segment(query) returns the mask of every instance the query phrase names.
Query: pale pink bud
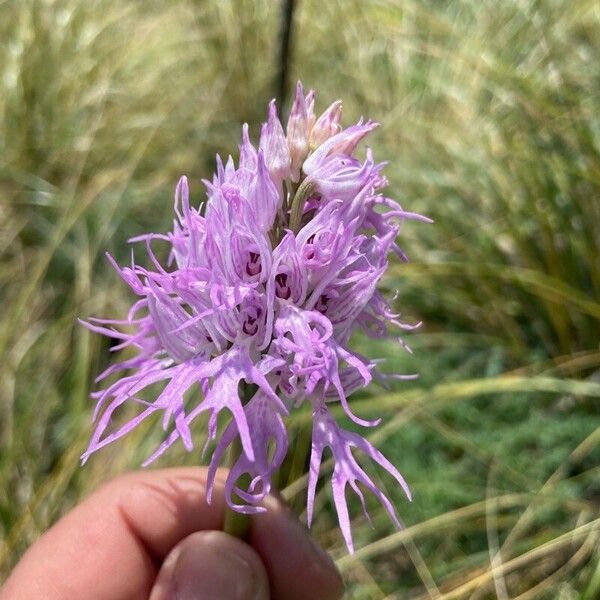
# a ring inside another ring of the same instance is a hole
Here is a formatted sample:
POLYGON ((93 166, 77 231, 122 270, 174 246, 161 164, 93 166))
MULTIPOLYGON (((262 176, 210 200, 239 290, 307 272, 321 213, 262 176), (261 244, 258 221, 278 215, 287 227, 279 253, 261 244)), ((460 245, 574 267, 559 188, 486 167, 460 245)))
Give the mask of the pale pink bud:
POLYGON ((242 131, 242 143, 239 147, 239 167, 255 171, 257 164, 257 153, 249 138, 249 131, 248 124, 244 123, 242 131))
POLYGON ((267 167, 271 176, 275 182, 279 182, 289 177, 290 165, 290 155, 284 131, 277 114, 277 110, 275 100, 272 100, 269 105, 267 122, 262 126, 260 138, 259 148, 263 150, 267 167))
POLYGON ((307 117, 307 131, 311 131, 315 123, 316 118, 314 110, 315 98, 315 92, 311 88, 305 98, 305 102, 307 117))
POLYGON ((342 110, 342 101, 336 101, 319 117, 314 125, 310 134, 310 145, 311 149, 317 148, 327 140, 338 132, 340 128, 339 124, 340 122, 342 110))
POLYGON ((302 85, 299 80, 296 87, 296 93, 287 126, 287 141, 291 158, 291 177, 292 181, 297 182, 300 177, 300 169, 302 164, 308 153, 309 148, 308 143, 308 132, 306 104, 302 85))

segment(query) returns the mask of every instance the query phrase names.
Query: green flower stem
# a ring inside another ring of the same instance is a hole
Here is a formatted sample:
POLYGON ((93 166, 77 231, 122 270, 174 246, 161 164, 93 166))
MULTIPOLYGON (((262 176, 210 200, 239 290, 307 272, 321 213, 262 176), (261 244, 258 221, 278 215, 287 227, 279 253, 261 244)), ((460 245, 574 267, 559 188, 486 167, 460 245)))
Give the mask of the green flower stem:
POLYGON ((290 214, 289 227, 295 235, 297 234, 300 228, 305 202, 315 190, 315 183, 309 178, 307 178, 302 181, 297 190, 292 201, 290 214))
MULTIPOLYGON (((246 539, 250 526, 250 516, 236 511, 226 505, 225 508, 223 528, 224 532, 241 539, 246 539)), ((238 436, 232 443, 229 450, 229 468, 233 467, 243 450, 241 442, 238 436)), ((245 476, 241 476, 239 483, 243 487, 247 482, 243 480, 245 476)), ((233 496, 235 501, 235 494, 233 496)))
MULTIPOLYGON (((225 508, 223 528, 224 532, 244 540, 248 534, 250 526, 250 516, 236 511, 231 508, 226 504, 225 508)), ((240 437, 239 436, 234 439, 229 449, 229 456, 228 465, 230 469, 234 466, 242 453, 244 452, 240 437)), ((243 382, 241 390, 242 401, 244 405, 250 400, 257 390, 257 386, 247 384, 243 382)), ((245 488, 250 482, 250 475, 244 474, 239 479, 237 483, 241 488, 245 488)), ((243 504, 244 502, 233 493, 233 500, 243 504)))
MULTIPOLYGON (((292 462, 289 471, 287 479, 286 487, 290 486, 303 476, 306 471, 306 464, 310 450, 311 444, 311 426, 308 422, 298 426, 292 462)), ((302 498, 297 497, 295 503, 302 503, 302 498)), ((300 506, 291 508, 300 510, 300 506)))

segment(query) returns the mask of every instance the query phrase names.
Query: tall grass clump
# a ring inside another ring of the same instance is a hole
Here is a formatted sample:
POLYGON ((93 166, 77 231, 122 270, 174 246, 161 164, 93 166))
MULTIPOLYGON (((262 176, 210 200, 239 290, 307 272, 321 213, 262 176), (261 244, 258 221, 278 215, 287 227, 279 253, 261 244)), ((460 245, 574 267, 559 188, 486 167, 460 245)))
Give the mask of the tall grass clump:
POLYGON ((416 261, 396 266, 388 285, 400 291, 399 310, 426 322, 426 332, 413 338, 414 360, 389 347, 387 354, 421 372, 419 387, 364 401, 386 403, 397 415, 381 434, 403 468, 414 467, 415 501, 405 519, 412 524, 405 532, 369 544, 355 556, 339 560, 355 582, 358 597, 405 597, 405 589, 413 597, 556 597, 557 584, 565 598, 598 593, 597 555, 598 527, 598 414, 597 405, 600 326, 598 263, 600 208, 600 146, 598 113, 600 16, 594 2, 370 2, 303 3, 298 17, 303 35, 294 66, 298 75, 318 74, 334 63, 337 77, 322 82, 327 88, 344 87, 347 111, 357 117, 366 110, 381 116, 383 152, 395 158, 388 172, 395 197, 435 219, 434 227, 406 233, 409 247, 424 246, 416 261), (335 21, 338 33, 333 40, 327 24, 335 21), (585 391, 574 378, 585 379, 585 391), (312 51, 327 44, 327 52, 312 51))
POLYGON ((78 458, 89 424, 88 395, 99 368, 107 361, 108 347, 95 341, 76 323, 77 316, 117 312, 125 299, 103 257, 105 249, 115 253, 122 262, 129 258, 125 240, 135 232, 165 228, 172 210, 172 184, 183 171, 196 180, 206 175, 217 151, 234 147, 241 121, 257 122, 271 85, 269 32, 275 18, 261 2, 221 3, 179 2, 175 3, 55 0, 22 0, 0 3, 0 220, 0 301, 2 306, 0 329, 0 516, 0 549, 4 572, 24 548, 87 489, 91 488, 110 464, 98 465, 99 473, 79 471, 78 458), (249 69, 249 56, 258 68, 249 69))
MULTIPOLYGON (((360 415, 387 413, 389 423, 372 434, 413 486, 414 502, 409 506, 396 496, 407 529, 395 533, 375 509, 372 529, 359 516, 355 520, 357 554, 345 556, 326 489, 319 491, 316 536, 337 558, 353 598, 595 598, 600 594, 599 503, 600 283, 598 257, 600 242, 600 14, 594 0, 435 1, 421 0, 299 0, 293 20, 291 75, 318 89, 320 99, 344 98, 345 123, 367 113, 381 122, 377 152, 394 158, 387 168, 391 196, 435 219, 435 225, 407 228, 403 244, 417 260, 393 266, 388 286, 405 318, 426 321, 422 332, 406 336, 413 356, 392 341, 366 348, 364 354, 384 356, 395 370, 420 372, 420 380, 354 399, 354 410, 360 415)), ((110 475, 138 466, 155 440, 154 427, 138 433, 80 469, 77 461, 89 434, 91 379, 108 362, 108 347, 76 324, 77 316, 123 314, 126 296, 102 258, 105 249, 127 262, 126 238, 137 233, 168 228, 173 184, 182 172, 191 177, 193 202, 203 198, 199 180, 213 172, 214 154, 235 150, 241 123, 248 121, 255 134, 278 71, 279 2, 119 2, 115 0, 11 0, 0 4, 0 556, 0 571, 4 576, 26 546, 82 496, 110 475)), ((302 478, 283 491, 292 504, 306 491, 302 478)), ((169 458, 197 464, 198 456, 169 458)))

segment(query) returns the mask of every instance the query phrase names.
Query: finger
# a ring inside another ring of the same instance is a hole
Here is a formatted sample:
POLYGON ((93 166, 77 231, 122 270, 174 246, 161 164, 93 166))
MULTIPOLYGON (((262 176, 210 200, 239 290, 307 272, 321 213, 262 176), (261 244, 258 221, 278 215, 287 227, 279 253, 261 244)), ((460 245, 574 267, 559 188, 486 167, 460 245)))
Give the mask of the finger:
POLYGON ((263 503, 268 510, 252 518, 249 541, 267 566, 272 597, 278 600, 304 600, 308 598, 319 598, 319 600, 337 600, 343 597, 344 584, 330 556, 319 546, 306 528, 283 502, 278 498, 269 495, 263 503))
POLYGON ((31 600, 39 598, 50 600, 65 600, 85 598, 92 600, 122 600, 147 599, 159 567, 168 552, 182 539, 195 531, 221 528, 223 515, 223 491, 221 479, 216 480, 212 505, 206 503, 206 471, 199 468, 140 471, 122 476, 104 485, 52 527, 28 550, 9 578, 0 594, 2 600, 31 600))
POLYGON ((174 598, 181 600, 268 600, 270 596, 267 575, 261 559, 251 547, 240 540, 220 531, 206 531, 195 533, 187 537, 173 549, 163 564, 152 590, 149 600, 170 600, 174 598))
MULTIPOLYGON (((87 598, 94 600, 126 600, 147 598, 159 568, 169 551, 190 534, 198 531, 221 529, 223 520, 223 471, 218 475, 211 505, 206 504, 206 470, 198 467, 137 472, 123 476, 105 485, 60 521, 32 546, 14 571, 0 595, 1 599, 24 600, 43 597, 48 600, 87 598)), ((274 598, 288 599, 318 597, 326 600, 340 597, 341 581, 330 559, 311 543, 310 538, 282 503, 270 497, 268 512, 253 518, 249 539, 266 566, 274 598)))

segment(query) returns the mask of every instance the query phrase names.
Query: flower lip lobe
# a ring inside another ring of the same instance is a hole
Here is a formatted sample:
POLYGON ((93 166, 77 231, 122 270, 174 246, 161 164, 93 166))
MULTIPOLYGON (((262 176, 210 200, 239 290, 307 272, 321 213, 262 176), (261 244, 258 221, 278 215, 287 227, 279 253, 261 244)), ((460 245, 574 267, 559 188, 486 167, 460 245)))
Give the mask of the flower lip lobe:
POLYGON ((260 258, 259 254, 253 252, 249 252, 249 257, 246 263, 246 273, 252 276, 256 275, 261 272, 260 258))
POLYGON ((121 340, 113 350, 132 348, 138 353, 114 364, 97 378, 99 382, 120 373, 120 378, 92 395, 96 400, 95 429, 83 459, 126 434, 148 417, 158 412, 167 437, 144 464, 150 463, 177 442, 193 450, 192 422, 202 413, 209 414, 205 450, 215 441, 210 463, 211 478, 228 448, 239 438, 242 449, 226 481, 226 500, 238 512, 257 513, 265 510, 261 503, 272 488, 272 478, 285 459, 289 446, 285 418, 290 411, 307 404, 313 417, 308 503, 310 521, 322 453, 329 446, 335 462, 332 486, 342 532, 349 550, 353 548, 345 490, 348 485, 365 505, 360 485, 378 498, 395 524, 399 524, 393 505, 363 471, 352 451, 356 449, 386 470, 409 496, 408 488, 396 468, 362 436, 339 427, 328 407, 338 402, 347 417, 361 427, 374 427, 380 422, 365 420, 351 412, 348 396, 372 382, 395 378, 378 372, 379 361, 367 359, 351 349, 352 333, 360 331, 373 338, 398 338, 398 331, 416 327, 403 321, 378 288, 392 254, 407 260, 396 239, 405 220, 428 221, 425 217, 404 210, 397 202, 383 195, 385 163, 376 163, 369 148, 362 159, 358 144, 376 128, 376 123, 362 120, 344 130, 341 126, 342 102, 336 101, 319 117, 315 116, 315 94, 298 83, 285 131, 274 101, 270 102, 257 149, 250 140, 248 126, 243 126, 238 162, 218 157, 215 176, 205 182, 207 199, 199 208, 191 205, 187 178, 181 177, 175 191, 173 228, 169 233, 140 235, 131 241, 144 243, 150 268, 134 263, 124 268, 108 257, 119 275, 138 298, 126 319, 90 319, 85 325, 93 331, 121 340), (139 407, 138 413, 121 427, 112 425, 117 413, 125 404, 139 407), (154 244, 169 245, 169 263, 162 265, 154 253, 154 244), (219 437, 217 419, 223 412, 232 417, 219 437), (252 392, 251 397, 240 397, 241 383, 252 392), (153 399, 150 390, 159 385, 163 388, 153 399))
POLYGON ((287 300, 291 297, 291 289, 287 283, 288 275, 285 273, 280 273, 275 276, 276 284, 276 293, 277 297, 282 299, 287 300))

